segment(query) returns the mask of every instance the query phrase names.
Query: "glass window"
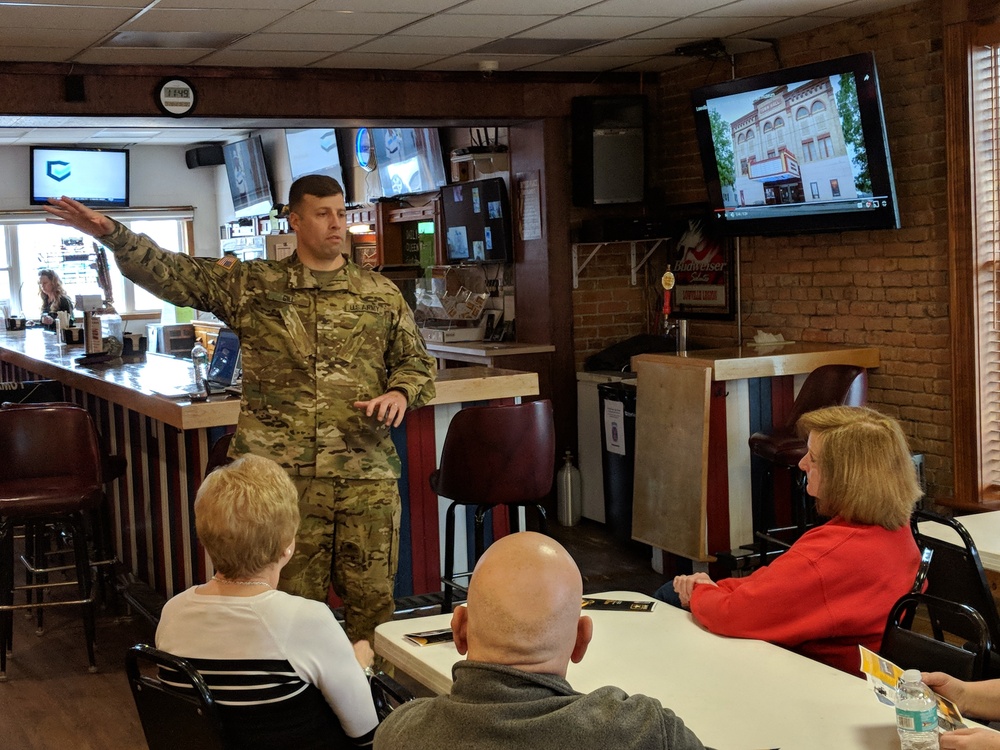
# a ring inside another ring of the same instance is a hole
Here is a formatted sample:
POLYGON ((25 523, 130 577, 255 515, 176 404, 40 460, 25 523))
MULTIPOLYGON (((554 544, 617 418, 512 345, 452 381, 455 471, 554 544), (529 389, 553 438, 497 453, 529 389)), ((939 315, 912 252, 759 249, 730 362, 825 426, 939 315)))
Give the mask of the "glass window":
POLYGON ((817 181, 810 182, 811 196, 813 200, 818 200, 820 197, 820 195, 817 181))
POLYGON ((829 135, 818 137, 818 147, 820 158, 829 158, 833 156, 833 152, 831 140, 829 135))

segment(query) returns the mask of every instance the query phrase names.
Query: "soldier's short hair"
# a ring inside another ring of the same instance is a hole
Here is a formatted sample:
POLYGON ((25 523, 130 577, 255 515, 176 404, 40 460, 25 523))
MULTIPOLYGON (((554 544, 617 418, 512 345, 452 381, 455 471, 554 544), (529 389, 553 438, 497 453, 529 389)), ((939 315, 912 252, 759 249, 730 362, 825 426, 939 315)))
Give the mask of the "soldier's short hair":
POLYGON ((344 191, 339 182, 333 178, 325 175, 312 174, 303 176, 294 181, 289 191, 289 199, 288 203, 290 211, 296 211, 305 195, 310 195, 320 198, 338 195, 343 195, 344 191))
POLYGON ((294 538, 300 522, 297 490, 287 473, 273 460, 255 455, 247 455, 232 463, 215 470, 206 477, 197 494, 194 506, 197 534, 217 570, 229 579, 255 575, 268 565, 277 562, 294 538))

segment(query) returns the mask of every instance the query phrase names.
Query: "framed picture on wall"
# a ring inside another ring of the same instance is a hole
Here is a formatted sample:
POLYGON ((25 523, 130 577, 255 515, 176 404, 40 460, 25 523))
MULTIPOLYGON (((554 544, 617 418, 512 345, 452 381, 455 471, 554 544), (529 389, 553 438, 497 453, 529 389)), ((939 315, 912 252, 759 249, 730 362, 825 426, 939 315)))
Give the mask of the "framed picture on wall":
POLYGON ((735 277, 733 239, 714 233, 710 224, 697 214, 682 224, 672 266, 675 281, 671 302, 671 317, 683 319, 730 320, 735 319, 735 277))

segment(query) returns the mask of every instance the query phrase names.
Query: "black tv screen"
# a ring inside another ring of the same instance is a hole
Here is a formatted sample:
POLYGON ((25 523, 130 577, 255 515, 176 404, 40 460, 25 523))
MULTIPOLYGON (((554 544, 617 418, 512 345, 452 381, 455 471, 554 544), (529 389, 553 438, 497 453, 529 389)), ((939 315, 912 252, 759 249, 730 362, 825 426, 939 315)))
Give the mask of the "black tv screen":
POLYGON ((696 127, 712 210, 712 220, 720 231, 731 235, 788 234, 811 232, 899 228, 899 217, 874 58, 870 52, 702 87, 692 92, 696 127))
POLYGON ((32 146, 30 150, 30 204, 35 205, 44 205, 49 197, 67 196, 95 208, 129 207, 129 152, 124 149, 32 146))
POLYGON ((259 136, 253 136, 247 139, 223 145, 224 159, 235 211, 237 217, 267 214, 274 203, 261 140, 259 136))
POLYGON ((439 134, 437 128, 373 128, 371 131, 382 195, 386 197, 434 191, 447 184, 439 134))
POLYGON ((308 129, 285 129, 285 137, 292 180, 311 174, 322 174, 334 179, 345 188, 336 130, 332 128, 310 128, 308 129))
POLYGON ((510 207, 506 184, 502 178, 490 178, 483 180, 466 182, 448 185, 442 189, 442 211, 445 235, 447 259, 449 263, 497 262, 513 262, 510 207))

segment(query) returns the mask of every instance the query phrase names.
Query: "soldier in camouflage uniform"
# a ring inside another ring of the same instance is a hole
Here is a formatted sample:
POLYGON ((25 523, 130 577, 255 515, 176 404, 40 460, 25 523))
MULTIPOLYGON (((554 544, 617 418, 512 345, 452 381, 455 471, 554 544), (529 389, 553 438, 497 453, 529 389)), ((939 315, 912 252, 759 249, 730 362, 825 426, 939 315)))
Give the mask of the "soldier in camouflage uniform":
POLYGON ((388 429, 401 423, 406 409, 422 406, 434 396, 435 361, 427 353, 408 306, 394 284, 347 259, 346 212, 342 190, 335 180, 315 175, 297 179, 290 191, 290 224, 297 234, 298 250, 285 260, 241 262, 230 256, 215 260, 164 251, 147 238, 70 199, 53 200, 46 208, 59 222, 95 236, 112 250, 123 275, 171 303, 213 312, 240 336, 244 371, 241 411, 229 455, 253 453, 271 458, 288 470, 298 488, 302 521, 293 558, 282 571, 281 589, 324 601, 330 582, 345 602, 346 632, 352 641, 372 638, 374 627, 393 616, 393 582, 398 561, 400 505, 397 482, 402 468, 388 429))

